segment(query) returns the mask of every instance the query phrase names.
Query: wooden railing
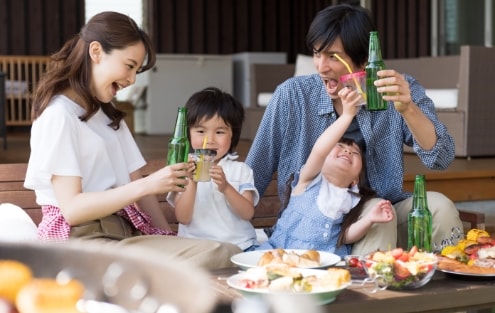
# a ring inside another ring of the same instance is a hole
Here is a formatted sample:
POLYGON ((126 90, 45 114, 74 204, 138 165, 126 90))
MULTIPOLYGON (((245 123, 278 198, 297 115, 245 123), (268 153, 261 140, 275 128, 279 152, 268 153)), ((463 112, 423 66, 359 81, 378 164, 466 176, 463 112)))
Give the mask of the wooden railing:
POLYGON ((24 126, 31 125, 31 110, 33 93, 41 76, 46 69, 50 58, 47 56, 0 56, 0 71, 5 73, 5 124, 8 126, 24 126))

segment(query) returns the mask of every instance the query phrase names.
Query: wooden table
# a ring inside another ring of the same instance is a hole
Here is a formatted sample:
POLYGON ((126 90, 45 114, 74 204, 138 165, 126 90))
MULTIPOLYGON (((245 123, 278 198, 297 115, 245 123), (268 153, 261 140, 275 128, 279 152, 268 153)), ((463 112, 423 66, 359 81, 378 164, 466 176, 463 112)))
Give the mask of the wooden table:
MULTIPOLYGON (((416 290, 400 291, 383 290, 371 293, 362 287, 353 285, 338 295, 335 301, 322 307, 318 312, 330 312, 334 313, 343 312, 391 313, 418 312, 446 312, 492 308, 495 308, 495 279, 467 279, 454 278, 441 272, 437 271, 431 281, 425 286, 416 290)), ((234 299, 242 297, 237 291, 227 286, 225 278, 238 272, 239 268, 227 268, 229 269, 216 270, 212 272, 212 281, 219 297, 216 313, 223 312, 231 312, 230 305, 234 299)))

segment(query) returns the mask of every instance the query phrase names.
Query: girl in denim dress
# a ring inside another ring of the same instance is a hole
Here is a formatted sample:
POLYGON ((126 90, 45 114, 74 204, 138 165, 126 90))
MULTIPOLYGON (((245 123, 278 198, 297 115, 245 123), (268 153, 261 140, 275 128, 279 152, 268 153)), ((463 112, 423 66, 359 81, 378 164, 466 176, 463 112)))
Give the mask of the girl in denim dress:
POLYGON ((338 93, 344 108, 343 113, 335 123, 331 124, 317 140, 305 164, 295 176, 291 184, 293 188, 286 208, 277 222, 274 231, 269 240, 261 245, 258 249, 282 248, 287 249, 311 249, 329 252, 344 256, 351 253, 352 244, 362 238, 368 231, 374 223, 385 223, 393 220, 394 212, 390 202, 386 200, 378 200, 368 214, 360 216, 362 205, 374 195, 373 190, 366 186, 363 167, 364 162, 360 148, 353 140, 342 137, 356 115, 359 108, 360 97, 356 92, 345 87, 338 93))

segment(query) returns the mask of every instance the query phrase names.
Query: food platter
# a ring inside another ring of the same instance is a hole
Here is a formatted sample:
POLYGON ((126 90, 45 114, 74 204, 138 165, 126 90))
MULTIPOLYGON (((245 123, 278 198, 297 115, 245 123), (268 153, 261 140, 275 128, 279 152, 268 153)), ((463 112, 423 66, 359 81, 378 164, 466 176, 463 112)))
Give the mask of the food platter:
MULTIPOLYGON (((264 253, 272 250, 259 250, 255 251, 252 251, 240 253, 235 255, 231 257, 231 262, 239 267, 244 270, 257 266, 260 259, 264 253)), ((341 257, 335 254, 327 252, 322 251, 318 251, 320 255, 320 264, 317 268, 326 268, 331 266, 341 261, 341 257)), ((293 252, 299 254, 301 254, 308 250, 296 249, 286 249, 285 252, 293 252)))
MULTIPOLYGON (((310 292, 293 292, 273 291, 266 288, 247 288, 242 286, 242 280, 248 278, 249 272, 242 272, 232 276, 227 279, 227 284, 231 287, 235 289, 243 295, 247 297, 272 296, 281 295, 279 296, 302 297, 318 305, 324 305, 333 302, 339 294, 349 286, 351 282, 346 283, 341 286, 338 289, 322 290, 310 292)), ((305 276, 314 275, 319 276, 325 274, 327 270, 317 269, 300 269, 302 275, 305 276)))
POLYGON ((437 270, 442 272, 451 277, 460 279, 479 280, 491 280, 495 279, 495 268, 486 268, 473 265, 471 266, 468 265, 449 258, 447 257, 439 256, 439 264, 437 270))
POLYGON ((438 271, 442 272, 451 277, 462 279, 477 280, 495 280, 495 273, 470 273, 457 271, 453 271, 442 269, 438 269, 438 271))

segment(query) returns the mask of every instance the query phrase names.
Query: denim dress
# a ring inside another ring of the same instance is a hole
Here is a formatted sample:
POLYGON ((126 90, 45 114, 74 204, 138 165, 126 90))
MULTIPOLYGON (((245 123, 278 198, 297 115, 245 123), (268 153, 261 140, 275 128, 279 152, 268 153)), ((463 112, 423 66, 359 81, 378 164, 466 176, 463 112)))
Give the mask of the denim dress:
MULTIPOLYGON (((325 216, 319 209, 317 205, 317 199, 321 184, 326 182, 319 174, 302 194, 292 195, 288 205, 277 222, 273 233, 267 242, 263 243, 257 250, 263 250, 276 248, 291 249, 311 249, 329 252, 342 256, 350 254, 352 245, 342 245, 337 248, 338 237, 341 230, 343 215, 336 219, 325 216)), ((292 183, 295 185, 296 181, 292 183)))

